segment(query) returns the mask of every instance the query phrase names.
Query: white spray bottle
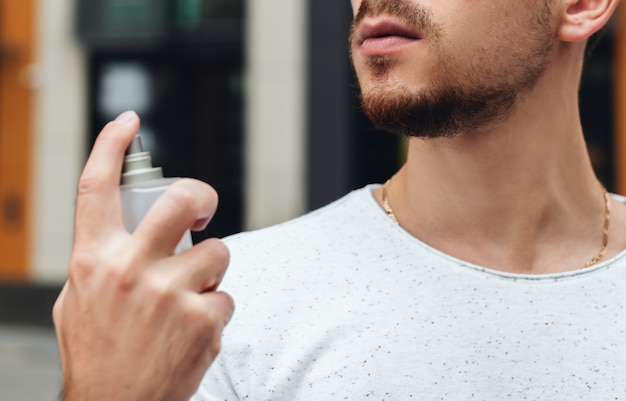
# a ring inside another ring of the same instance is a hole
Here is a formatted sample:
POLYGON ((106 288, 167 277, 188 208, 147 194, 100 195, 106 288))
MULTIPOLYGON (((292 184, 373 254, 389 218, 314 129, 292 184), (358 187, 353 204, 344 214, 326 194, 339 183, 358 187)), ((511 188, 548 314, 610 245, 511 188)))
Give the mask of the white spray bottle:
MULTIPOLYGON (((161 194, 165 192, 168 186, 179 178, 164 178, 161 167, 153 167, 150 153, 143 150, 141 138, 138 133, 133 139, 126 152, 120 190, 124 225, 127 230, 132 233, 140 223, 150 208, 161 194)), ((190 232, 188 229, 184 234, 174 252, 179 253, 189 248, 193 245, 190 232)))

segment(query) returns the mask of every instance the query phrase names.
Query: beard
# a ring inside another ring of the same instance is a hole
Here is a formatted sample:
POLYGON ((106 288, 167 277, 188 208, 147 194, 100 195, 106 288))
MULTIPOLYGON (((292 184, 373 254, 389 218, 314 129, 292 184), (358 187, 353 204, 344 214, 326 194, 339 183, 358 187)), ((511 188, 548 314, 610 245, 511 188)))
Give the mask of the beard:
POLYGON ((532 90, 548 66, 548 56, 555 42, 549 2, 544 2, 545 6, 540 12, 531 13, 526 28, 527 34, 516 41, 505 42, 508 49, 520 49, 503 62, 497 52, 482 51, 479 62, 456 58, 447 51, 443 30, 435 23, 429 10, 406 0, 363 0, 351 29, 351 42, 354 46, 358 23, 367 16, 390 15, 413 27, 430 39, 431 47, 437 53, 437 62, 433 77, 427 87, 420 89, 412 89, 397 79, 391 79, 391 73, 397 61, 394 57, 380 56, 366 58, 365 71, 370 75, 372 83, 365 91, 361 85, 359 95, 362 109, 377 129, 414 137, 429 138, 451 137, 462 132, 474 131, 489 124, 506 120, 515 110, 523 95, 532 90))

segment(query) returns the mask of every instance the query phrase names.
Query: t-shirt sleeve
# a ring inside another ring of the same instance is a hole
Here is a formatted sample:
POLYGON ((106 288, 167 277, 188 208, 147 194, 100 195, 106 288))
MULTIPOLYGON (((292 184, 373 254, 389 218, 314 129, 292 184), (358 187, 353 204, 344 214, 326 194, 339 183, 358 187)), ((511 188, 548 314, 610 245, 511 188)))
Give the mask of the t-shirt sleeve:
POLYGON ((224 240, 231 252, 231 261, 223 281, 219 289, 225 291, 233 297, 235 304, 235 312, 229 324, 225 327, 222 339, 221 350, 205 374, 196 393, 189 401, 236 401, 240 400, 234 385, 234 377, 238 366, 237 353, 229 352, 233 346, 231 337, 238 333, 231 328, 238 323, 242 300, 238 289, 241 285, 241 270, 247 265, 240 260, 247 254, 233 245, 236 239, 245 236, 245 234, 239 234, 224 240))

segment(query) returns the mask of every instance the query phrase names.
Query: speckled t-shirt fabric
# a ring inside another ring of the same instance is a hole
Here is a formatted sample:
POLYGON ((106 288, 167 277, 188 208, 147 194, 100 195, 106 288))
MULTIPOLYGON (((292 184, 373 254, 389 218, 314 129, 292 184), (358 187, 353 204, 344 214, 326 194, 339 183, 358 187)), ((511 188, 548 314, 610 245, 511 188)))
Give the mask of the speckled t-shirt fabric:
POLYGON ((427 246, 393 223, 375 202, 371 185, 352 193, 326 207, 285 224, 228 238, 227 243, 231 251, 231 265, 221 288, 233 295, 237 305, 233 319, 224 332, 222 351, 205 376, 193 401, 242 400, 306 401, 349 400, 563 400, 626 400, 626 262, 624 253, 591 268, 560 274, 534 276, 507 274, 465 263, 427 246))

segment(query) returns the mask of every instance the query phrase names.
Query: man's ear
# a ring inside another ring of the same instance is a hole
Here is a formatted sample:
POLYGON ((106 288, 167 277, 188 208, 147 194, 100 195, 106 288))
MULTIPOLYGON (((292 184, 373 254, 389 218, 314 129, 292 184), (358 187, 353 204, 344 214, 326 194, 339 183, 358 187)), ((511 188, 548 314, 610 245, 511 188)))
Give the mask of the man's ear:
POLYGON ((562 0, 561 23, 557 32, 557 35, 560 40, 567 42, 579 42, 587 39, 596 32, 600 30, 610 19, 621 0, 562 0))

